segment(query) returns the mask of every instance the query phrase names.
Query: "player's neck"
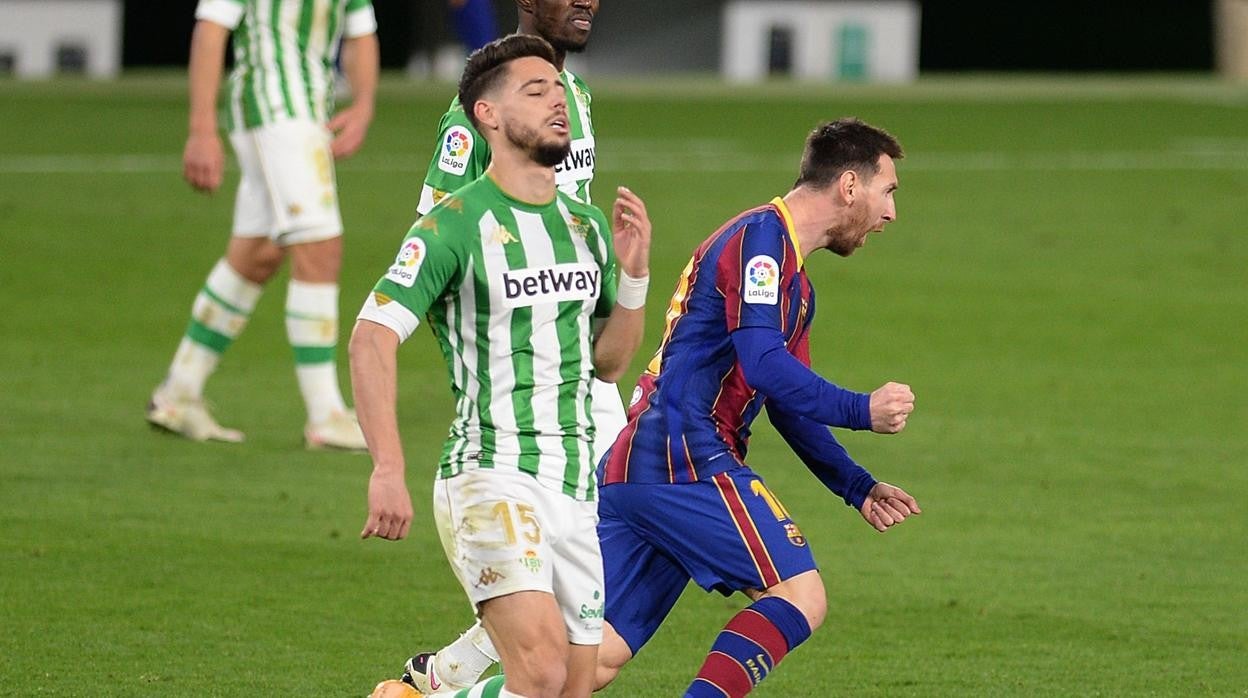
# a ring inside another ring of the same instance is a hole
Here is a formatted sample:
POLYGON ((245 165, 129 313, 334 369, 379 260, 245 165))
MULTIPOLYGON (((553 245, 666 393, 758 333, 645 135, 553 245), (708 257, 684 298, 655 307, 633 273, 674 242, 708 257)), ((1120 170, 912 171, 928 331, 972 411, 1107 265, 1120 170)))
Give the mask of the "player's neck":
POLYGON ((805 187, 800 187, 791 191, 782 197, 789 211, 793 223, 794 233, 803 255, 807 257, 815 251, 829 246, 828 230, 837 228, 843 223, 841 214, 827 200, 827 194, 813 191, 805 187))
POLYGON ((543 205, 552 202, 556 195, 554 169, 534 162, 527 154, 517 149, 508 148, 502 151, 496 150, 492 152, 492 160, 486 172, 504 193, 520 202, 535 205, 543 205))

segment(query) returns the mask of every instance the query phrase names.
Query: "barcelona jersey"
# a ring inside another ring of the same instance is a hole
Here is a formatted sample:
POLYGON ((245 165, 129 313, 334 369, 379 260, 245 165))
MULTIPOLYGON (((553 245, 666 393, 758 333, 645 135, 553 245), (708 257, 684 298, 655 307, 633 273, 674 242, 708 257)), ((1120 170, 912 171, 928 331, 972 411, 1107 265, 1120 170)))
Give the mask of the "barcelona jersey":
POLYGON ((601 483, 685 483, 699 481, 744 464, 751 426, 765 399, 748 385, 730 336, 737 329, 749 327, 773 328, 782 334, 788 352, 809 367, 808 333, 815 309, 813 289, 803 268, 803 259, 786 205, 779 197, 767 205, 743 212, 720 228, 697 248, 683 271, 667 312, 663 341, 638 381, 628 415, 628 422, 601 466, 601 483))

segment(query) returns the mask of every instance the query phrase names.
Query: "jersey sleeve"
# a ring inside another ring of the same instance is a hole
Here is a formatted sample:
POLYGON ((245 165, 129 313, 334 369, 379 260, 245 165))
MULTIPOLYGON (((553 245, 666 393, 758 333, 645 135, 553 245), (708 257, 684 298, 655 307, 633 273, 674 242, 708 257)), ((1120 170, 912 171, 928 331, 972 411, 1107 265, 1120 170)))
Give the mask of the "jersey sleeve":
POLYGON ((782 330, 780 295, 791 279, 783 278, 786 249, 784 234, 778 221, 774 225, 768 222, 748 223, 728 241, 716 264, 716 287, 724 298, 727 329, 729 333, 743 327, 762 327, 782 330))
POLYGON ((378 323, 391 329, 404 341, 419 327, 419 320, 456 280, 462 276, 465 261, 462 251, 447 242, 447 237, 438 234, 435 219, 428 217, 417 223, 405 239, 395 260, 367 299, 357 318, 378 323))
POLYGON ((598 235, 599 245, 599 254, 598 258, 602 272, 602 281, 599 299, 595 309, 594 316, 598 318, 606 318, 610 316, 616 303, 618 293, 619 275, 618 264, 614 249, 610 226, 605 215, 596 207, 588 206, 593 226, 598 235))
POLYGON ((347 0, 346 11, 343 28, 343 35, 347 38, 353 38, 372 34, 377 31, 377 24, 374 10, 371 0, 347 0))
POLYGON ((238 26, 244 14, 245 8, 242 0, 200 0, 196 8, 195 15, 196 20, 207 20, 233 30, 238 26))
POLYGON ((437 144, 424 181, 417 212, 424 216, 446 196, 481 176, 490 163, 490 151, 487 143, 472 126, 461 108, 456 102, 441 120, 437 144))

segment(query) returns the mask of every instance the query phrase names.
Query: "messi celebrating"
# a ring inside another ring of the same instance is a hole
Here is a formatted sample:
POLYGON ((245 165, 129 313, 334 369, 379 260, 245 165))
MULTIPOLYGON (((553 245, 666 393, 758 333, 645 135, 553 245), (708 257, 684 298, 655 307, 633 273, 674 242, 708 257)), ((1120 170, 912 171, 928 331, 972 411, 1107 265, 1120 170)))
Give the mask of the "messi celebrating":
MULTIPOLYGON (((651 227, 642 200, 621 188, 610 228, 602 212, 557 190, 554 166, 566 157, 570 144, 568 107, 551 45, 538 37, 514 35, 485 46, 470 57, 459 86, 460 102, 491 146, 492 160, 484 175, 444 199, 412 228, 395 261, 362 308, 350 345, 352 377, 359 417, 374 464, 368 495, 369 515, 361 536, 397 540, 407 534, 413 517, 395 411, 397 348, 426 316, 447 360, 458 408, 440 458, 433 510, 447 557, 509 671, 504 685, 491 695, 539 698, 588 693, 592 685, 596 649, 601 637, 601 616, 582 614, 582 608, 602 604, 602 567, 596 531, 596 482, 593 466, 590 382, 596 375, 613 382, 623 372, 641 340, 651 227), (593 318, 608 318, 596 337, 591 330, 593 318)), ((410 689, 396 681, 378 687, 377 695, 410 689)))
POLYGON ((600 531, 607 587, 605 636, 599 655, 598 686, 604 685, 653 635, 691 578, 706 590, 746 593, 754 603, 727 622, 685 696, 743 697, 822 622, 826 612, 825 590, 808 544, 782 504, 746 462, 750 425, 765 405, 771 422, 813 474, 880 532, 920 511, 914 499, 900 488, 878 481, 853 461, 828 430, 827 426, 895 433, 904 428, 915 399, 908 386, 889 382, 871 394, 850 392, 827 381, 810 369, 808 338, 815 311, 814 291, 805 269, 810 255, 824 248, 847 257, 896 217, 894 198, 897 182, 894 160, 903 157, 898 142, 886 133, 854 119, 822 124, 808 137, 797 183, 784 197, 738 215, 702 243, 683 271, 670 305, 662 344, 636 385, 628 423, 600 465, 600 531))

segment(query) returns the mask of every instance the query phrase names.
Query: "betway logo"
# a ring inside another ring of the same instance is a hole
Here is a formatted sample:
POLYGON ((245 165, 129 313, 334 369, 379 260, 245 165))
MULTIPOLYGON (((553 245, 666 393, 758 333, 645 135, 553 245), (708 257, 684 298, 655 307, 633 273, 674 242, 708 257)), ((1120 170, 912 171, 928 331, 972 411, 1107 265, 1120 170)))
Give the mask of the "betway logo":
POLYGON ((508 308, 525 307, 545 303, 597 299, 600 291, 600 268, 590 263, 567 263, 547 267, 505 271, 502 277, 503 305, 508 308))
POLYGON ((561 163, 555 166, 556 178, 556 183, 561 185, 593 178, 595 159, 595 142, 592 136, 573 140, 570 152, 561 163))

